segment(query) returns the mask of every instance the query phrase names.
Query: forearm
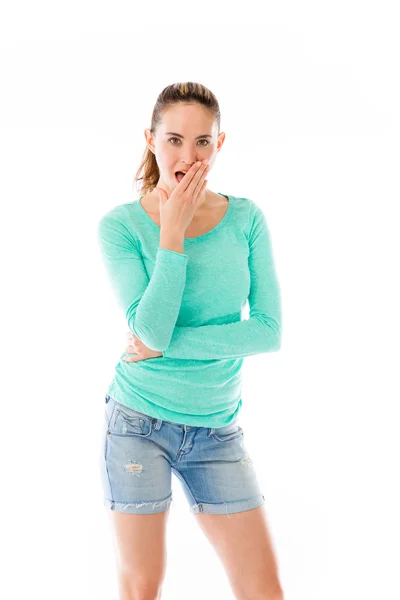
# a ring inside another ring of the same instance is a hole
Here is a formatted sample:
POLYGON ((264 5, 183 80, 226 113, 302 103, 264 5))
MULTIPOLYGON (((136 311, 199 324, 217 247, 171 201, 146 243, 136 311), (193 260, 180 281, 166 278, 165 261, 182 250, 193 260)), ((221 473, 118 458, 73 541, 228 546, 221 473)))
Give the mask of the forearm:
POLYGON ((195 327, 175 327, 168 347, 163 353, 164 358, 172 358, 202 360, 235 359, 268 352, 275 352, 280 349, 281 341, 281 330, 280 315, 277 310, 274 318, 263 315, 259 315, 233 323, 195 327))
MULTIPOLYGON (((161 227, 159 248, 164 251, 168 251, 182 255, 182 259, 178 261, 171 256, 173 271, 166 276, 165 272, 153 274, 150 282, 130 322, 128 318, 131 329, 145 345, 154 350, 163 351, 167 346, 173 332, 180 309, 186 280, 186 270, 187 256, 184 262, 184 237, 183 232, 169 230, 161 227)), ((165 252, 161 253, 165 256, 165 252)))
POLYGON ((98 228, 98 238, 103 259, 112 288, 125 315, 130 330, 150 349, 161 351, 167 347, 179 314, 186 282, 186 270, 188 258, 182 251, 183 236, 178 237, 178 233, 163 235, 156 253, 154 268, 150 278, 144 264, 139 240, 133 238, 126 226, 113 216, 107 215, 100 220, 98 228))
POLYGON ((186 284, 186 273, 187 257, 179 247, 179 242, 171 238, 167 240, 163 238, 157 251, 155 268, 148 284, 142 296, 138 299, 138 303, 133 303, 129 308, 126 315, 130 329, 145 345, 154 350, 163 351, 168 345, 180 311, 184 289, 186 284))

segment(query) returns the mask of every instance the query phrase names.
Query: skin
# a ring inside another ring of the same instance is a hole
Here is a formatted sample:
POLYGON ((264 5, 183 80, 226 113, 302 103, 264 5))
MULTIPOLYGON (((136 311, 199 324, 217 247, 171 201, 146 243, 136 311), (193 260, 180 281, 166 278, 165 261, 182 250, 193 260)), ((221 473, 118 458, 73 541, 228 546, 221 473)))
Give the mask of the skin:
MULTIPOLYGON (((164 189, 169 197, 178 184, 175 177, 175 172, 179 170, 188 170, 195 162, 207 160, 210 172, 218 154, 225 140, 225 133, 221 132, 218 136, 218 126, 212 113, 198 104, 180 104, 168 107, 164 112, 162 120, 154 134, 147 128, 144 132, 147 146, 155 155, 160 172, 160 176, 156 187, 164 189), (182 135, 183 139, 167 133, 172 132, 182 135), (196 138, 207 134, 212 137, 196 138)), ((162 356, 162 353, 149 348, 130 330, 127 334, 128 345, 124 351, 129 355, 122 358, 127 362, 133 362, 162 356)), ((197 211, 199 215, 213 207, 220 199, 219 195, 205 188, 200 194, 197 211)), ((155 206, 159 203, 157 194, 148 194, 154 196, 155 206)))
MULTIPOLYGON (((154 136, 149 128, 144 131, 147 147, 155 155, 160 174, 156 187, 164 189, 169 197, 178 184, 175 178, 175 172, 182 169, 187 170, 197 161, 207 160, 210 172, 225 139, 225 133, 221 132, 218 136, 218 126, 212 113, 198 104, 190 105, 179 104, 175 106, 170 106, 164 111, 162 120, 159 124, 154 136), (171 135, 166 132, 173 132, 182 135, 184 139, 171 135), (195 138, 203 134, 212 136, 210 138, 195 138)), ((198 212, 214 205, 215 193, 209 192, 206 188, 201 192, 198 204, 198 212)), ((157 194, 153 195, 157 199, 157 194)))

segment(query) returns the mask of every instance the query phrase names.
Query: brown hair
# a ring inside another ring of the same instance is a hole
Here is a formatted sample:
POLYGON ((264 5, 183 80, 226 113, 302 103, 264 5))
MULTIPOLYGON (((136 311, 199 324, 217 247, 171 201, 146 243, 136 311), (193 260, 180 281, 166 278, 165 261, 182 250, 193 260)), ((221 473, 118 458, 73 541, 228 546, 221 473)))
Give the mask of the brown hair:
MULTIPOLYGON (((158 97, 152 113, 150 132, 154 135, 158 125, 162 119, 163 112, 168 106, 181 104, 198 104, 210 110, 215 116, 218 126, 218 135, 220 132, 220 111, 218 102, 215 96, 208 88, 201 84, 196 82, 181 82, 172 84, 163 89, 158 97)), ((134 182, 142 182, 137 189, 141 196, 150 192, 156 187, 160 174, 154 153, 146 146, 140 166, 135 175, 134 182)))

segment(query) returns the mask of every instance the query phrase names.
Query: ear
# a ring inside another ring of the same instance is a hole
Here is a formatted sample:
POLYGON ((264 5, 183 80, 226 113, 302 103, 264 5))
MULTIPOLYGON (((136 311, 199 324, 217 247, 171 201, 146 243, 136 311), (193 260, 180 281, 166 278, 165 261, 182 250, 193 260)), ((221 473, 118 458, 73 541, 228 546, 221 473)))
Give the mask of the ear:
POLYGON ((226 136, 224 132, 221 132, 218 137, 217 144, 217 151, 218 153, 223 145, 226 136))
POLYGON ((146 144, 149 150, 154 154, 155 154, 154 139, 152 134, 149 128, 146 128, 144 131, 145 138, 146 140, 146 144))

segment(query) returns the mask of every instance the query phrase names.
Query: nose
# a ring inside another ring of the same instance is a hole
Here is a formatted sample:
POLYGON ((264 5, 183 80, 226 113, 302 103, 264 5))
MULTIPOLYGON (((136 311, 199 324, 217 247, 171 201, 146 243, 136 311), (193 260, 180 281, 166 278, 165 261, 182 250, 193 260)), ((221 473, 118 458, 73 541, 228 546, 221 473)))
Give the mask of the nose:
POLYGON ((181 159, 182 164, 184 164, 189 168, 191 168, 197 161, 201 161, 201 158, 191 153, 188 153, 184 156, 182 156, 182 161, 181 159))

